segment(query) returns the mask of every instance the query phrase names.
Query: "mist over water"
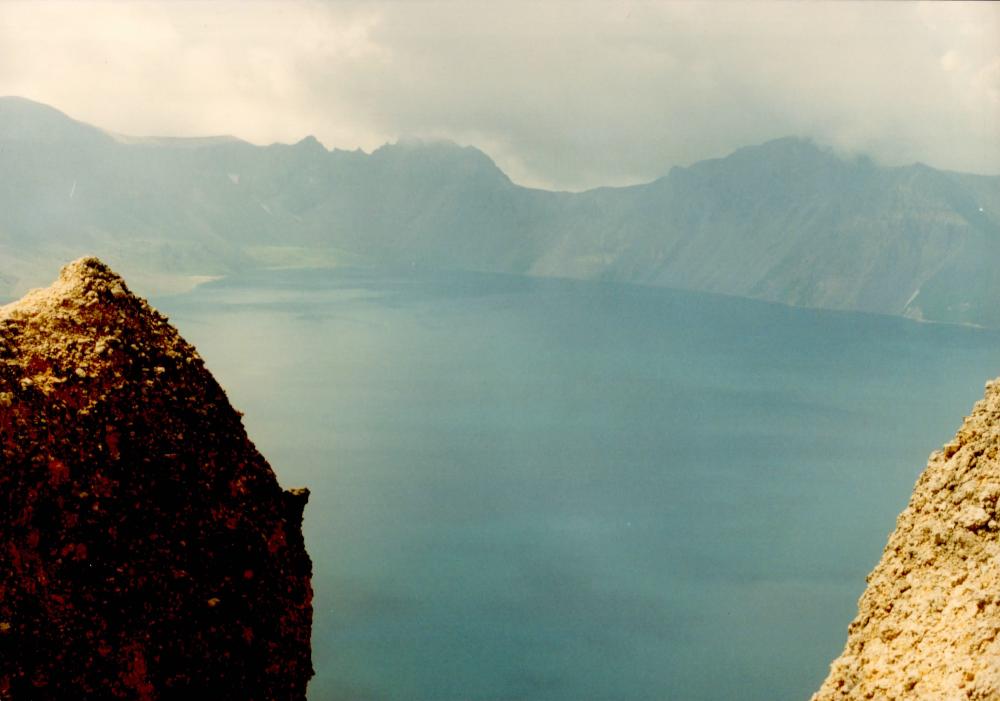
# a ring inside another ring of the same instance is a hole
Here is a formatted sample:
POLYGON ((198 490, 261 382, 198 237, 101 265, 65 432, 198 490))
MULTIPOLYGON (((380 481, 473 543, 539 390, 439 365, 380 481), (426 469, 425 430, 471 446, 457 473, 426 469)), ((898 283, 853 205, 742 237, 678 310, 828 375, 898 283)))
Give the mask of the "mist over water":
POLYGON ((1000 374, 1000 332, 917 323, 889 317, 797 309, 703 294, 617 285, 470 274, 272 271, 206 285, 187 295, 154 300, 203 355, 285 487, 306 485, 313 491, 305 522, 316 593, 312 701, 804 700, 817 687, 840 648, 858 596, 929 452, 948 440, 990 377, 1000 374))

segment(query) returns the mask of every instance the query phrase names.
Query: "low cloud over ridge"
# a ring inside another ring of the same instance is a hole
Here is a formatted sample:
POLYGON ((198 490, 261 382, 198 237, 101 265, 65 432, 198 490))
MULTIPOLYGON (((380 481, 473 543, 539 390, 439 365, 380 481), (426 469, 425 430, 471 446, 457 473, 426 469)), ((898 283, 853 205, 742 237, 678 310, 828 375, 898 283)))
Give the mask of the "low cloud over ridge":
POLYGON ((789 134, 808 136, 848 151, 864 151, 889 164, 924 161, 937 167, 983 173, 1000 173, 1000 9, 994 4, 527 2, 39 3, 0 3, 0 93, 21 95, 51 104, 82 120, 128 134, 199 135, 228 132, 257 143, 292 142, 313 133, 329 147, 370 149, 401 136, 445 137, 483 147, 517 182, 571 189, 650 180, 675 165, 724 154, 739 146, 789 134))

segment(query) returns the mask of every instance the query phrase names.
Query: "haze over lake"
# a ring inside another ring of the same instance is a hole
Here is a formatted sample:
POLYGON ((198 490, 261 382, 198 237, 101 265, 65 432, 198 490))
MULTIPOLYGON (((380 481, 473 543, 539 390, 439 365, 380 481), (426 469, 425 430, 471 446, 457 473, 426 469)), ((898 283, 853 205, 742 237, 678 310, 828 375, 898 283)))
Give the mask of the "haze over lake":
POLYGON ((154 300, 205 357, 285 486, 308 485, 314 492, 306 513, 307 544, 315 564, 314 701, 631 700, 804 699, 817 687, 840 648, 859 593, 929 452, 948 440, 989 377, 1000 374, 1000 332, 872 315, 805 310, 706 294, 620 285, 478 274, 335 270, 261 272, 205 285, 190 294, 154 300))
POLYGON ((850 698, 1000 698, 1000 385, 986 385, 1000 368, 1000 3, 681 0, 273 0, 200 2, 79 0, 3 0, 0 12, 0 303, 27 297, 0 321, 0 468, 10 508, 0 510, 0 695, 0 701, 125 697, 266 701, 294 688, 290 701, 799 701, 850 698), (205 359, 210 375, 153 313, 126 292, 151 300, 205 359), (113 466, 135 490, 105 488, 113 466), (947 443, 919 483, 928 455, 947 443), (219 396, 216 378, 245 424, 219 396))

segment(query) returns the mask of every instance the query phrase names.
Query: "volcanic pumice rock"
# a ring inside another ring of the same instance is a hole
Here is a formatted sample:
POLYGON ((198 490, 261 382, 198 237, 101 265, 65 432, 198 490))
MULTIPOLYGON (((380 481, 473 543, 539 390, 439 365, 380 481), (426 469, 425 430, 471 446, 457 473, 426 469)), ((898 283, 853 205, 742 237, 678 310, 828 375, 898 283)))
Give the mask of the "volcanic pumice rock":
POLYGON ((56 283, 0 310, 0 700, 129 699, 151 701, 174 699, 302 700, 313 672, 311 662, 311 563, 304 548, 301 526, 306 490, 282 491, 269 465, 248 439, 240 419, 192 346, 102 263, 90 257, 67 265, 56 283))
POLYGON ((977 403, 954 438, 942 451, 933 453, 890 537, 880 562, 868 577, 868 586, 859 602, 859 613, 849 627, 847 645, 812 701, 854 700, 858 699, 940 701, 966 700, 995 701, 1000 697, 1000 516, 997 512, 1000 491, 1000 379, 987 384, 985 398, 977 403))

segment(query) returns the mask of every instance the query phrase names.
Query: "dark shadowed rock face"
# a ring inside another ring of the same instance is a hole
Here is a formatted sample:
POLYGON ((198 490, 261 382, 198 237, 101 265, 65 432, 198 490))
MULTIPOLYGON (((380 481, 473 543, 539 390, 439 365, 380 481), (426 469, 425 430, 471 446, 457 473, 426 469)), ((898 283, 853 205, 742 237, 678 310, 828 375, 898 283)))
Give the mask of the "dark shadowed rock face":
POLYGON ((311 564, 303 545, 301 521, 306 491, 282 491, 269 465, 249 441, 238 415, 195 351, 160 314, 129 292, 123 281, 93 257, 70 264, 51 288, 34 292, 0 312, 0 699, 213 699, 266 700, 303 699, 310 676, 311 564))

